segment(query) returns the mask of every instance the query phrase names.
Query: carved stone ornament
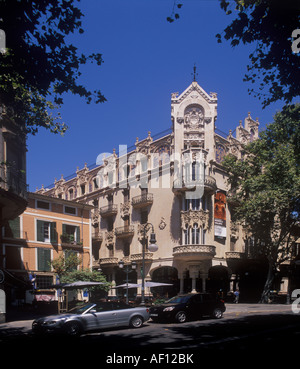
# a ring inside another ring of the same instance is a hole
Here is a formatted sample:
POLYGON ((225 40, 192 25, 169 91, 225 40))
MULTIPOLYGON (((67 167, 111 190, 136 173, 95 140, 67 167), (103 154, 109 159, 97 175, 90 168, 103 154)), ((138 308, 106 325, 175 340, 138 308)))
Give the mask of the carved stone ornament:
POLYGON ((114 243, 114 231, 107 231, 105 236, 106 240, 106 246, 110 246, 109 245, 114 243))
POLYGON ((230 226, 231 238, 236 239, 238 239, 238 225, 236 223, 232 222, 230 226))
MULTIPOLYGON (((138 239, 141 243, 142 242, 144 237, 144 233, 145 225, 143 224, 138 224, 138 239)), ((146 227, 146 239, 150 234, 151 226, 150 225, 146 227)))
POLYGON ((189 107, 191 108, 187 108, 185 112, 185 121, 190 129, 195 129, 199 128, 199 125, 203 124, 204 115, 202 109, 199 107, 189 107))
POLYGON ((125 202, 124 204, 122 203, 121 202, 120 207, 121 217, 123 218, 130 215, 130 202, 125 202))
POLYGON ((159 225, 159 229, 162 230, 166 227, 167 223, 165 221, 164 217, 161 217, 161 220, 159 225))
POLYGON ((209 211, 205 211, 202 209, 199 210, 195 210, 181 211, 181 225, 182 229, 186 229, 186 225, 188 225, 188 227, 193 227, 195 223, 199 227, 203 227, 203 229, 208 229, 209 211))
POLYGON ((78 179, 78 183, 79 185, 84 184, 87 182, 87 177, 85 173, 81 174, 79 174, 78 179))
POLYGON ((93 226, 97 226, 95 225, 99 224, 99 211, 93 211, 91 214, 91 222, 93 226))

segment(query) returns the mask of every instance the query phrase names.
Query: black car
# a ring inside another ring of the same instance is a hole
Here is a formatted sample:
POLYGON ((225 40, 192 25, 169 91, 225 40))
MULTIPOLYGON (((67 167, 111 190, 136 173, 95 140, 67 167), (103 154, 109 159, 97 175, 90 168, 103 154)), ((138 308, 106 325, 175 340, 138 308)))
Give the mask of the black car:
POLYGON ((196 294, 185 294, 176 296, 172 298, 165 303, 160 305, 150 307, 150 318, 154 321, 174 321, 182 323, 188 320, 199 319, 204 316, 210 316, 219 320, 223 315, 223 313, 226 309, 224 303, 224 301, 212 294, 206 293, 198 293, 196 294))

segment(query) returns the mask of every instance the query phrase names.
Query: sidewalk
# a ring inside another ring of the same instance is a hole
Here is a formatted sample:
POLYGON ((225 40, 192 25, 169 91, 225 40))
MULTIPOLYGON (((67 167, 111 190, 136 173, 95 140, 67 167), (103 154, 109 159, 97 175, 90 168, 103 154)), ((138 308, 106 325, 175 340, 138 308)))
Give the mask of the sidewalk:
POLYGON ((282 312, 292 312, 291 304, 252 304, 240 303, 236 304, 232 303, 227 303, 225 304, 226 308, 226 312, 223 314, 237 313, 235 314, 242 313, 268 313, 273 312, 271 313, 282 312))

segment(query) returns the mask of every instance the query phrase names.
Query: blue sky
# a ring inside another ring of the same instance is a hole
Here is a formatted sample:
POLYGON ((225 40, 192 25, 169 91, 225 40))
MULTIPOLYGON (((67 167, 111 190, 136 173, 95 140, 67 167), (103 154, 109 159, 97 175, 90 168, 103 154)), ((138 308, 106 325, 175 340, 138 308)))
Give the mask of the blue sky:
POLYGON ((65 95, 65 102, 60 112, 69 129, 63 137, 41 129, 37 135, 28 137, 27 170, 27 180, 31 191, 53 183, 55 178, 65 177, 75 173, 77 167, 83 168, 85 163, 92 165, 100 153, 111 152, 120 145, 133 145, 137 136, 142 140, 150 130, 153 135, 171 127, 171 92, 182 92, 191 84, 194 62, 197 66, 197 81, 206 92, 218 92, 218 116, 216 127, 228 133, 229 129, 235 129, 240 119, 244 120, 249 110, 253 119, 258 117, 262 127, 271 122, 276 111, 280 110, 283 104, 278 102, 263 110, 260 101, 248 95, 249 84, 243 81, 249 54, 254 46, 240 46, 234 49, 225 41, 221 44, 217 44, 216 34, 221 33, 232 18, 224 13, 217 0, 184 0, 180 15, 180 19, 171 24, 165 20, 172 12, 174 0, 83 0, 79 6, 84 14, 83 22, 84 34, 70 37, 73 43, 82 52, 88 54, 94 52, 102 53, 104 61, 103 66, 87 65, 82 68, 81 81, 91 90, 100 88, 108 101, 99 105, 92 104, 87 105, 84 100, 71 94, 65 95))

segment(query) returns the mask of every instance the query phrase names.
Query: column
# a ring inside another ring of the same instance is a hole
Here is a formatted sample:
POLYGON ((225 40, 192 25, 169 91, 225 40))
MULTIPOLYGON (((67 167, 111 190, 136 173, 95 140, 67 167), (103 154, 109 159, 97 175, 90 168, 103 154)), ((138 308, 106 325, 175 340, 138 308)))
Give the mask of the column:
POLYGON ((197 293, 196 288, 196 278, 195 274, 192 274, 192 289, 191 293, 197 293))
POLYGON ((232 274, 231 276, 230 283, 230 291, 235 291, 236 287, 236 274, 232 274))
POLYGON ((202 292, 206 292, 206 281, 208 277, 208 273, 201 273, 202 283, 202 292))
MULTIPOLYGON (((142 285, 142 275, 141 266, 139 263, 136 270, 137 274, 137 284, 140 284, 140 286, 142 285)), ((138 287, 137 290, 137 296, 141 296, 142 292, 141 293, 141 288, 142 287, 138 287)))
POLYGON ((199 274, 200 266, 198 265, 191 265, 189 268, 190 276, 192 279, 192 289, 191 293, 197 293, 196 288, 196 280, 199 274))
MULTIPOLYGON (((115 269, 113 269, 111 274, 110 275, 110 280, 112 284, 112 286, 115 286, 116 285, 115 280, 115 269)), ((111 288, 108 293, 108 296, 116 296, 116 290, 115 288, 111 288)))
POLYGON ((184 292, 184 274, 185 273, 182 272, 178 273, 178 277, 180 282, 180 289, 179 294, 183 294, 184 292))

